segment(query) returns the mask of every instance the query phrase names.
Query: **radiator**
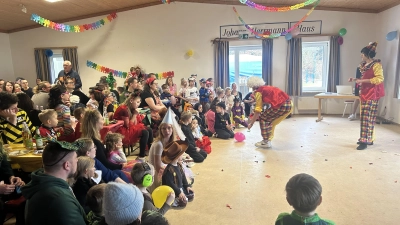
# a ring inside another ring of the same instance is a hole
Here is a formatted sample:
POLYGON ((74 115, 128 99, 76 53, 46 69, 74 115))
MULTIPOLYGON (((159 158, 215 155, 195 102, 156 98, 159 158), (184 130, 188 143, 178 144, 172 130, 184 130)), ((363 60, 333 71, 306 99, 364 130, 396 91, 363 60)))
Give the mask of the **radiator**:
POLYGON ((297 109, 300 110, 317 110, 318 108, 318 98, 310 97, 298 97, 297 100, 297 109))

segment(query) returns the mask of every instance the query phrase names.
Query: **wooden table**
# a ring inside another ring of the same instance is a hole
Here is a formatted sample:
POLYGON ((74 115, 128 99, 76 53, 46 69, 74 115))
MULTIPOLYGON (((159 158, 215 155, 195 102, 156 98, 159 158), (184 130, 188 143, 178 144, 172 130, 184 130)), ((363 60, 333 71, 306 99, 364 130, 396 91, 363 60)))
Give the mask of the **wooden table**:
POLYGON ((318 117, 316 121, 317 122, 319 122, 324 119, 323 118, 321 115, 322 101, 322 99, 355 99, 353 100, 359 99, 359 96, 351 95, 343 95, 335 93, 321 93, 314 96, 314 97, 319 99, 318 112, 318 117))

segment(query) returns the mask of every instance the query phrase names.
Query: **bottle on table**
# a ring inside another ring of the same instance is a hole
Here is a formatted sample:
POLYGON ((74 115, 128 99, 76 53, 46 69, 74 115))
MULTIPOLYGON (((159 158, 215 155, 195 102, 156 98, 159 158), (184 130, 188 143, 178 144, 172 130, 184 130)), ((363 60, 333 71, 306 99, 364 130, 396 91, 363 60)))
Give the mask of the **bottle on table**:
POLYGON ((103 115, 104 121, 104 125, 107 125, 105 126, 109 125, 109 120, 107 111, 107 107, 105 106, 103 109, 103 115))
POLYGON ((39 127, 37 127, 35 136, 34 137, 36 144, 36 150, 43 150, 44 148, 43 142, 42 138, 40 134, 39 127))
POLYGON ((23 128, 22 132, 23 142, 25 148, 31 150, 33 149, 33 144, 32 135, 30 131, 28 126, 27 126, 26 122, 23 122, 23 128))

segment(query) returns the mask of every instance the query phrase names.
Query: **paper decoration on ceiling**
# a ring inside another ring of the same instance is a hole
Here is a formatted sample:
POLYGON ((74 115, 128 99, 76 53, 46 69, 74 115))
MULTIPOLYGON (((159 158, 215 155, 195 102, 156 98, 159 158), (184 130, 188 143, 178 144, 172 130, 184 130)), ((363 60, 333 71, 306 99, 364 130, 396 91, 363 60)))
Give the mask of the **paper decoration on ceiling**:
POLYGON ((84 32, 84 31, 97 29, 103 26, 107 23, 108 23, 117 18, 117 14, 115 13, 111 13, 106 17, 100 20, 93 23, 80 25, 70 25, 58 23, 49 20, 39 16, 36 14, 32 14, 31 19, 33 21, 45 27, 55 30, 63 32, 76 32, 74 33, 84 32))
POLYGON ((262 38, 276 38, 282 36, 284 36, 290 32, 294 29, 298 27, 298 25, 302 23, 314 10, 318 4, 320 2, 318 1, 320 0, 316 1, 314 5, 303 18, 302 18, 295 24, 287 30, 281 33, 263 34, 257 32, 248 25, 246 23, 240 16, 235 7, 233 7, 234 12, 235 12, 239 19, 245 27, 248 30, 255 35, 262 38))
POLYGON ((308 0, 302 3, 299 3, 291 6, 279 7, 270 7, 257 4, 249 0, 238 0, 242 3, 245 4, 250 7, 259 10, 273 12, 284 12, 294 10, 296 10, 312 4, 319 0, 308 0))
MULTIPOLYGON (((128 72, 126 72, 115 70, 87 60, 87 67, 92 68, 98 71, 103 73, 108 74, 112 73, 114 76, 122 78, 126 78, 128 74, 128 72)), ((174 71, 167 71, 169 72, 165 72, 155 73, 157 79, 165 79, 169 77, 174 77, 174 71)))
POLYGON ((162 0, 160 1, 164 4, 170 4, 170 0, 162 0))

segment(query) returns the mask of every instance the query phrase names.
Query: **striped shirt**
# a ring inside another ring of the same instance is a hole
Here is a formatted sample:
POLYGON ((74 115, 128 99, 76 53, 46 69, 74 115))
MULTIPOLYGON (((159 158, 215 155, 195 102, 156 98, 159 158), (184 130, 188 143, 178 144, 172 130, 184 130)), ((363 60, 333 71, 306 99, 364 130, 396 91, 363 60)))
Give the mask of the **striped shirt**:
POLYGON ((11 123, 6 119, 2 117, 0 117, 0 131, 2 132, 2 136, 4 143, 22 143, 23 141, 22 133, 23 127, 23 122, 26 122, 32 134, 34 134, 36 127, 33 126, 27 114, 24 110, 20 109, 18 109, 18 111, 16 115, 17 117, 17 122, 16 126, 11 123))

